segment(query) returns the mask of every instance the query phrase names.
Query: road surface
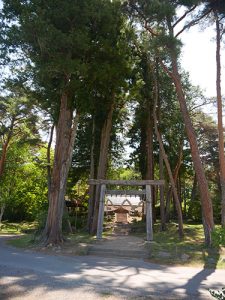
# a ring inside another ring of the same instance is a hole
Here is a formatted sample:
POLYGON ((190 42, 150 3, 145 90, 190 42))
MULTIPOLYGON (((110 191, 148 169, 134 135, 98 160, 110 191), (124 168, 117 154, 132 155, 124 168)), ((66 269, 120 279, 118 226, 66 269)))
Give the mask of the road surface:
POLYGON ((0 235, 0 300, 13 299, 34 300, 38 299, 43 300, 72 300, 105 299, 109 300, 130 299, 158 299, 162 300, 167 299, 189 299, 198 300, 213 299, 208 292, 208 288, 221 289, 225 284, 225 270, 219 270, 182 267, 173 267, 165 266, 149 263, 143 260, 135 260, 103 258, 91 256, 85 256, 69 257, 48 255, 28 250, 21 250, 8 246, 3 241, 7 238, 0 235))

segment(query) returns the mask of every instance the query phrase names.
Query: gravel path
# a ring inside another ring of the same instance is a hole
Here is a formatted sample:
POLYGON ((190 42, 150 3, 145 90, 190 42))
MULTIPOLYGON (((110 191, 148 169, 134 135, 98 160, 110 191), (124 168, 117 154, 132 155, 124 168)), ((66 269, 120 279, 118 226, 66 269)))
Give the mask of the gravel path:
POLYGON ((0 300, 15 299, 31 300, 38 299, 44 300, 105 299, 111 300, 128 299, 174 299, 188 299, 199 300, 212 299, 208 292, 208 288, 219 289, 225 286, 225 270, 212 270, 196 268, 162 266, 146 262, 142 260, 113 259, 88 256, 69 257, 48 255, 41 253, 32 252, 27 250, 20 250, 4 245, 5 237, 0 236, 0 300))

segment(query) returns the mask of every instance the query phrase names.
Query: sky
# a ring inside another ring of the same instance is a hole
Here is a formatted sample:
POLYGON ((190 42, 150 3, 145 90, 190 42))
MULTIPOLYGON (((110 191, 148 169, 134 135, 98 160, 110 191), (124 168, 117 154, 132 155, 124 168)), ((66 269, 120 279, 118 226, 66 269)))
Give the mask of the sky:
MULTIPOLYGON (((185 32, 181 37, 183 45, 181 58, 182 66, 185 70, 189 72, 191 81, 193 85, 198 85, 203 90, 203 94, 207 97, 211 97, 215 98, 216 94, 216 53, 215 30, 212 26, 208 28, 203 31, 199 26, 193 26, 190 30, 185 32)), ((225 95, 225 43, 221 43, 221 85, 222 95, 225 95)), ((217 120, 217 111, 215 106, 209 105, 205 105, 202 109, 204 112, 212 116, 215 121, 217 120)), ((224 124, 225 122, 225 114, 224 116, 224 124)))
MULTIPOLYGON (((216 56, 215 58, 216 48, 215 42, 213 39, 215 35, 215 31, 212 27, 204 30, 200 30, 199 26, 194 26, 188 31, 186 31, 180 36, 183 43, 182 54, 181 61, 183 69, 189 72, 191 81, 193 85, 199 85, 204 92, 207 97, 212 97, 216 95, 216 56)), ((222 67, 222 92, 225 96, 225 49, 223 48, 221 53, 222 67)), ((0 9, 2 6, 2 1, 0 0, 0 9)))
MULTIPOLYGON (((189 71, 191 79, 194 85, 198 85, 204 90, 206 95, 210 97, 215 96, 216 92, 216 44, 214 40, 215 32, 212 27, 208 28, 201 32, 198 26, 192 28, 182 36, 183 47, 182 56, 182 65, 185 70, 189 71)), ((222 73, 222 90, 225 95, 225 80, 224 76, 225 64, 225 59, 224 61, 225 54, 224 43, 221 51, 222 73)))

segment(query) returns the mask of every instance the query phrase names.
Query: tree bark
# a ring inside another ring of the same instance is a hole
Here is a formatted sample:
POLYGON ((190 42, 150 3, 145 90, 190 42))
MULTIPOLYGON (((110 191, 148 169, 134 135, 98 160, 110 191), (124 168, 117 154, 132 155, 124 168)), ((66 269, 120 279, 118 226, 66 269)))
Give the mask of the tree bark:
MULTIPOLYGON (((166 229, 165 209, 164 191, 164 186, 162 185, 161 184, 159 188, 160 190, 160 208, 161 226, 161 231, 165 231, 166 229)), ((162 180, 164 179, 163 164, 163 159, 162 154, 160 149, 159 151, 159 179, 162 180)))
MULTIPOLYGON (((108 159, 108 152, 110 140, 110 136, 112 128, 112 120, 114 108, 114 99, 113 99, 105 122, 102 129, 101 136, 100 153, 98 167, 97 175, 97 179, 105 179, 106 175, 108 159)), ((94 210, 92 226, 91 227, 91 234, 95 234, 97 230, 98 215, 99 209, 99 202, 100 188, 97 184, 96 188, 94 210)))
POLYGON ((0 180, 3 175, 4 169, 7 153, 8 147, 13 134, 14 125, 15 119, 15 118, 13 115, 9 129, 9 131, 7 136, 6 138, 4 143, 3 141, 2 150, 2 154, 0 160, 0 180))
POLYGON ((224 140, 223 119, 222 97, 221 90, 221 57, 220 53, 221 43, 221 35, 222 35, 221 31, 219 18, 217 13, 215 11, 216 25, 216 56, 217 76, 216 80, 217 98, 217 107, 218 129, 218 135, 219 157, 220 174, 221 196, 221 224, 224 228, 225 226, 225 167, 224 146, 224 140))
MULTIPOLYGON (((182 164, 183 150, 183 138, 182 141, 180 144, 179 156, 178 157, 177 163, 173 172, 174 183, 175 183, 177 191, 177 195, 180 195, 180 197, 178 196, 179 199, 181 199, 181 195, 180 191, 178 194, 178 183, 177 185, 178 179, 179 171, 182 164)), ((170 204, 172 193, 172 187, 170 187, 167 194, 166 207, 166 219, 167 223, 169 221, 170 209, 170 204)), ((180 202, 182 201, 180 200, 179 200, 180 202)), ((176 207, 175 208, 176 210, 176 207)))
MULTIPOLYGON (((154 169, 153 150, 153 121, 151 117, 151 112, 149 107, 146 125, 146 145, 147 163, 146 174, 145 179, 153 180, 154 178, 154 169)), ((151 187, 152 203, 152 210, 153 220, 156 221, 155 202, 156 201, 155 196, 155 189, 152 185, 151 187)))
MULTIPOLYGON (((89 187, 89 191, 88 210, 88 219, 87 224, 88 232, 91 233, 92 221, 93 223, 94 206, 95 196, 94 198, 95 192, 95 185, 90 185, 89 187)), ((95 175, 95 161, 94 157, 95 143, 95 118, 93 115, 92 126, 92 139, 91 150, 91 154, 90 173, 90 179, 94 179, 95 175)))
POLYGON ((56 126, 52 125, 50 131, 50 135, 48 143, 47 152, 47 173, 48 189, 48 203, 50 198, 51 184, 51 148, 53 136, 54 131, 54 127, 56 126))
POLYGON ((174 56, 175 55, 171 55, 173 72, 172 76, 176 89, 180 105, 181 111, 185 125, 186 130, 190 145, 193 163, 197 178, 199 186, 200 196, 203 214, 204 221, 203 223, 205 235, 205 241, 207 245, 211 245, 211 233, 214 228, 213 213, 212 204, 209 192, 208 185, 204 171, 204 169, 201 161, 195 132, 190 118, 186 103, 185 98, 183 91, 180 77, 178 71, 177 62, 174 56))
POLYGON ((155 131, 156 135, 162 155, 168 174, 172 189, 174 197, 175 204, 178 218, 179 235, 181 239, 184 235, 183 228, 183 224, 182 213, 177 191, 173 176, 169 162, 168 158, 165 151, 162 140, 161 135, 158 129, 157 118, 156 112, 156 108, 158 100, 158 84, 156 80, 155 78, 154 88, 155 90, 155 101, 154 105, 153 114, 154 123, 155 131))
POLYGON ((42 240, 46 245, 50 244, 55 245, 59 244, 63 242, 62 229, 62 219, 64 207, 64 200, 66 189, 66 185, 68 174, 72 159, 72 155, 74 143, 76 135, 78 122, 79 118, 78 112, 73 120, 73 109, 69 107, 68 98, 67 94, 63 93, 61 100, 60 110, 58 122, 56 129, 56 140, 54 160, 52 175, 50 197, 48 213, 46 224, 44 231, 42 235, 42 240))
MULTIPOLYGON (((187 107, 185 96, 183 90, 181 79, 178 70, 176 49, 172 48, 168 46, 170 53, 171 62, 172 66, 172 71, 170 72, 166 65, 161 62, 161 64, 166 73, 170 76, 173 81, 175 86, 178 99, 180 106, 181 113, 183 118, 188 138, 190 145, 192 158, 199 186, 200 197, 201 201, 203 219, 203 224, 205 236, 205 241, 206 245, 211 245, 211 233, 214 229, 213 210, 207 182, 203 166, 201 160, 198 147, 196 136, 187 107)), ((170 34, 171 39, 174 39, 173 29, 170 22, 167 22, 170 34)))
POLYGON ((0 212, 0 224, 1 226, 3 216, 4 214, 5 208, 6 206, 4 202, 2 205, 1 203, 0 212))

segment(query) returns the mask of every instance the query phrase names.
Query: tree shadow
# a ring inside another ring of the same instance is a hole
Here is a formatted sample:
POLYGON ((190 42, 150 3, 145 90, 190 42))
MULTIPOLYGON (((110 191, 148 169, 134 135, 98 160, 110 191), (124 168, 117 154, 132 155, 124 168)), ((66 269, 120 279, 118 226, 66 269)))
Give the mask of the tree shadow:
POLYGON ((107 299, 110 295, 115 296, 119 299, 166 299, 170 300, 185 299, 205 299, 198 290, 202 282, 208 276, 214 271, 206 268, 198 273, 195 272, 190 281, 186 275, 182 276, 185 271, 172 267, 163 266, 146 262, 142 260, 134 260, 114 259, 90 256, 74 257, 69 257, 48 255, 40 253, 15 249, 11 247, 0 245, 1 249, 0 262, 0 299, 26 299, 26 295, 30 296, 35 295, 34 300, 40 297, 44 300, 49 299, 107 299))
POLYGON ((186 290, 186 294, 189 295, 191 289, 192 290, 196 290, 196 296, 200 296, 200 291, 199 293, 200 288, 204 288, 208 290, 212 288, 214 289, 218 289, 219 287, 218 286, 210 285, 210 286, 205 284, 204 281, 206 281, 208 277, 214 273, 217 267, 217 265, 219 261, 220 256, 219 249, 217 248, 212 248, 210 247, 203 250, 203 256, 204 264, 203 269, 194 276, 183 286, 186 290))

